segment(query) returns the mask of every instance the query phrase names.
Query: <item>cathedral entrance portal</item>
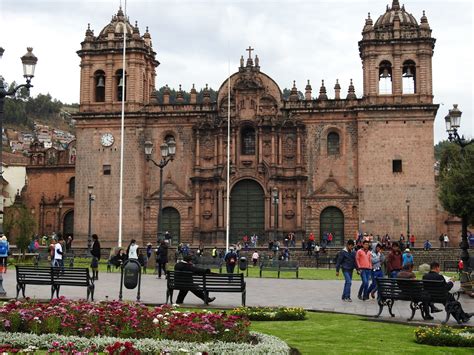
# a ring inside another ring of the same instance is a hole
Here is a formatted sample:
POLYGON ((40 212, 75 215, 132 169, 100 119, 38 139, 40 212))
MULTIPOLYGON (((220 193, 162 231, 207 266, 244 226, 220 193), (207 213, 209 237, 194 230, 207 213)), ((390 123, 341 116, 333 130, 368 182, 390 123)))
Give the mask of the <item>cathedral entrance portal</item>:
POLYGON ((265 202, 264 192, 260 185, 253 180, 247 179, 238 182, 233 188, 231 192, 230 201, 231 208, 230 211, 230 242, 235 243, 242 240, 242 236, 246 235, 249 237, 255 233, 261 238, 264 236, 265 202))
POLYGON ((341 210, 335 207, 326 207, 322 212, 320 216, 320 237, 321 239, 324 233, 332 233, 333 237, 332 245, 342 245, 344 241, 344 216, 341 210))
POLYGON ((63 227, 62 232, 63 230, 63 235, 66 237, 70 235, 73 236, 74 216, 74 211, 72 210, 65 214, 63 221, 63 227))
POLYGON ((180 214, 176 209, 171 207, 167 207, 162 210, 162 227, 161 229, 164 234, 167 230, 171 234, 172 240, 172 244, 176 246, 180 241, 180 214))

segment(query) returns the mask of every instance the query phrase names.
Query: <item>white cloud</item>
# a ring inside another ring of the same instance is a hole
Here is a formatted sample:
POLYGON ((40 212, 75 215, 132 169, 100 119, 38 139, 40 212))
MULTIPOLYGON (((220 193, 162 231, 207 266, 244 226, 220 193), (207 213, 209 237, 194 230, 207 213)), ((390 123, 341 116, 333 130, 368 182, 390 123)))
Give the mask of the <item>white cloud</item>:
MULTIPOLYGON (((344 96, 350 79, 353 78, 357 94, 362 95, 362 69, 358 51, 358 42, 361 38, 361 32, 368 11, 374 21, 385 11, 385 5, 391 1, 370 0, 360 1, 341 0, 327 1, 262 0, 220 1, 202 0, 186 1, 144 0, 138 1, 128 0, 127 11, 132 23, 137 20, 142 33, 149 27, 157 57, 161 64, 157 71, 156 87, 166 84, 176 88, 180 83, 188 90, 194 82, 198 89, 207 84, 217 89, 227 76, 229 60, 232 71, 237 70, 240 55, 248 56, 244 49, 251 45, 259 56, 262 70, 274 78, 281 88, 290 87, 294 79, 302 92, 308 78, 312 81, 313 94, 318 92, 321 80, 325 79, 328 95, 332 97, 335 80, 339 78, 344 96)), ((119 0, 66 0, 46 1, 24 0, 0 0, 0 21, 4 30, 0 36, 0 44, 6 51, 0 62, 0 73, 9 81, 22 81, 22 70, 19 57, 26 52, 26 46, 32 46, 39 60, 32 94, 49 92, 64 102, 79 102, 79 58, 76 54, 89 22, 97 35, 118 9, 119 0)), ((419 21, 424 9, 437 40, 433 60, 433 76, 435 103, 442 103, 435 125, 435 141, 446 138, 443 119, 452 103, 458 103, 463 113, 462 132, 474 137, 473 74, 471 61, 473 49, 473 6, 470 0, 452 1, 405 0, 405 8, 419 21)))

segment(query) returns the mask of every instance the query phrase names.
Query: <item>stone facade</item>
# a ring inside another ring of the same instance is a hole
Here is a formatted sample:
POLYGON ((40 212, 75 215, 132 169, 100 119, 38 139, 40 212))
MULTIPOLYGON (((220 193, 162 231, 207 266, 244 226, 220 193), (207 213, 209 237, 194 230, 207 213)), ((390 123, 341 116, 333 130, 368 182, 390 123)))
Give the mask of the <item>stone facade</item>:
POLYGON ((76 160, 76 141, 69 142, 67 149, 59 150, 52 148, 45 149, 42 143, 36 140, 31 145, 29 152, 29 161, 26 167, 27 184, 23 190, 22 195, 23 202, 31 212, 36 222, 35 233, 42 235, 50 235, 54 232, 66 235, 73 235, 74 221, 75 164, 76 160))
MULTIPOLYGON (((407 230, 407 199, 410 203, 410 229, 419 239, 432 239, 436 232, 436 201, 434 176, 433 125, 438 106, 433 104, 431 60, 435 41, 424 13, 419 24, 396 0, 375 23, 368 17, 359 44, 364 80, 363 97, 357 99, 352 81, 345 96, 341 95, 341 87, 336 80, 333 98, 329 98, 323 81, 315 99, 309 81, 302 99, 294 82, 289 99, 284 99, 279 85, 260 69, 260 59, 249 51, 248 59, 240 58, 239 70, 221 84, 216 102, 211 102, 209 91, 204 88, 202 101, 198 102, 195 88, 191 88, 190 101, 185 100, 181 88, 172 105, 167 91, 159 102, 155 93, 155 69, 158 65, 148 29, 141 37, 138 27, 130 24, 121 9, 97 37, 89 28, 78 52, 81 59, 81 94, 80 111, 77 115, 77 149, 75 234, 77 243, 87 243, 88 185, 95 186, 92 216, 93 232, 99 234, 106 247, 116 244, 118 239, 120 147, 124 146, 123 242, 135 238, 142 244, 156 241, 158 203, 160 191, 159 170, 145 159, 144 143, 151 140, 156 148, 173 138, 176 143, 176 156, 163 170, 163 225, 175 228, 181 242, 224 245, 226 225, 227 124, 230 111, 230 173, 231 197, 230 214, 231 240, 238 240, 245 234, 259 233, 261 239, 272 238, 293 231, 299 236, 332 232, 339 243, 355 236, 358 231, 397 236, 407 230), (121 107, 123 28, 126 28, 127 60, 125 75, 125 126, 122 142, 120 112, 121 107)), ((151 157, 156 161, 160 160, 159 150, 151 157)))

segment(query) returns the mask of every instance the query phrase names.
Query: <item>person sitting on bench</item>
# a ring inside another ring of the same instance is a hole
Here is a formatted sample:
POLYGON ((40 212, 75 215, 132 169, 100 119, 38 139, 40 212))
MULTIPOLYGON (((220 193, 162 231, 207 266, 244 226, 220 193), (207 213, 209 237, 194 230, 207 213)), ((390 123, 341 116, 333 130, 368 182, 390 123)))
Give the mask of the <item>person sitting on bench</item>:
MULTIPOLYGON (((192 255, 187 255, 183 257, 183 260, 175 264, 174 271, 182 271, 191 272, 198 275, 211 274, 210 269, 206 269, 195 267, 192 263, 192 255)), ((191 286, 193 283, 192 275, 185 274, 183 275, 175 275, 177 279, 179 277, 182 279, 179 281, 184 281, 184 283, 189 283, 191 286)), ((189 290, 180 290, 176 302, 178 304, 182 304, 189 290)), ((206 296, 203 291, 199 290, 190 290, 194 295, 204 301, 206 298, 206 296)), ((207 303, 212 303, 215 299, 215 297, 208 297, 207 299, 207 303)))
MULTIPOLYGON (((468 322, 474 313, 469 314, 464 311, 461 306, 460 302, 456 301, 454 295, 451 293, 449 293, 448 303, 446 307, 454 310, 451 313, 455 319, 459 322, 464 323, 468 322)), ((441 281, 444 282, 447 291, 449 291, 453 288, 454 284, 452 280, 448 278, 448 283, 444 276, 440 274, 440 264, 437 262, 432 262, 430 265, 430 272, 423 276, 423 280, 441 281)))

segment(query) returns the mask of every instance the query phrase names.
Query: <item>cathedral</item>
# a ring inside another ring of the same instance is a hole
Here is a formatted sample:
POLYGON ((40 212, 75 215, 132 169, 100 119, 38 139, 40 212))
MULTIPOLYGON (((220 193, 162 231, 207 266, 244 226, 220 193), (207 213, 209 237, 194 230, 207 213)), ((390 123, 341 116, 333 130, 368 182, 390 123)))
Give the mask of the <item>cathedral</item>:
POLYGON ((75 116, 77 123, 74 229, 76 245, 87 245, 90 202, 92 233, 98 233, 104 246, 116 246, 119 230, 119 184, 121 143, 124 147, 123 214, 123 244, 135 238, 140 245, 156 241, 160 192, 162 197, 161 231, 169 231, 175 242, 221 246, 225 244, 227 217, 227 194, 230 194, 230 241, 235 242, 245 235, 257 234, 262 242, 294 232, 298 240, 312 233, 319 239, 323 233, 332 233, 336 246, 362 232, 398 237, 409 229, 419 240, 433 238, 436 233, 436 195, 434 169, 433 127, 438 105, 433 103, 432 59, 435 42, 425 13, 419 21, 395 0, 384 12, 376 21, 366 18, 358 44, 363 74, 363 96, 357 98, 353 83, 323 82, 314 90, 308 81, 301 96, 294 82, 288 99, 283 97, 282 89, 260 65, 259 58, 250 46, 241 58, 237 70, 228 78, 224 78, 214 100, 206 86, 199 101, 196 87, 191 87, 189 97, 180 88, 171 102, 168 87, 160 98, 155 91, 155 76, 159 63, 148 28, 142 35, 136 24, 132 25, 121 9, 97 35, 88 27, 78 55, 81 59, 80 110, 75 116), (160 191, 160 170, 145 156, 145 142, 153 142, 152 160, 160 162, 160 146, 164 143, 176 144, 175 156, 163 169, 162 186, 160 191), (230 191, 227 190, 227 144, 230 144, 230 191), (121 117, 122 97, 125 102, 125 128, 121 142, 121 117), (126 37, 126 65, 124 69, 122 56, 124 33, 126 37), (229 123, 231 135, 228 142, 227 133, 229 123), (88 188, 94 200, 89 202, 88 188))

